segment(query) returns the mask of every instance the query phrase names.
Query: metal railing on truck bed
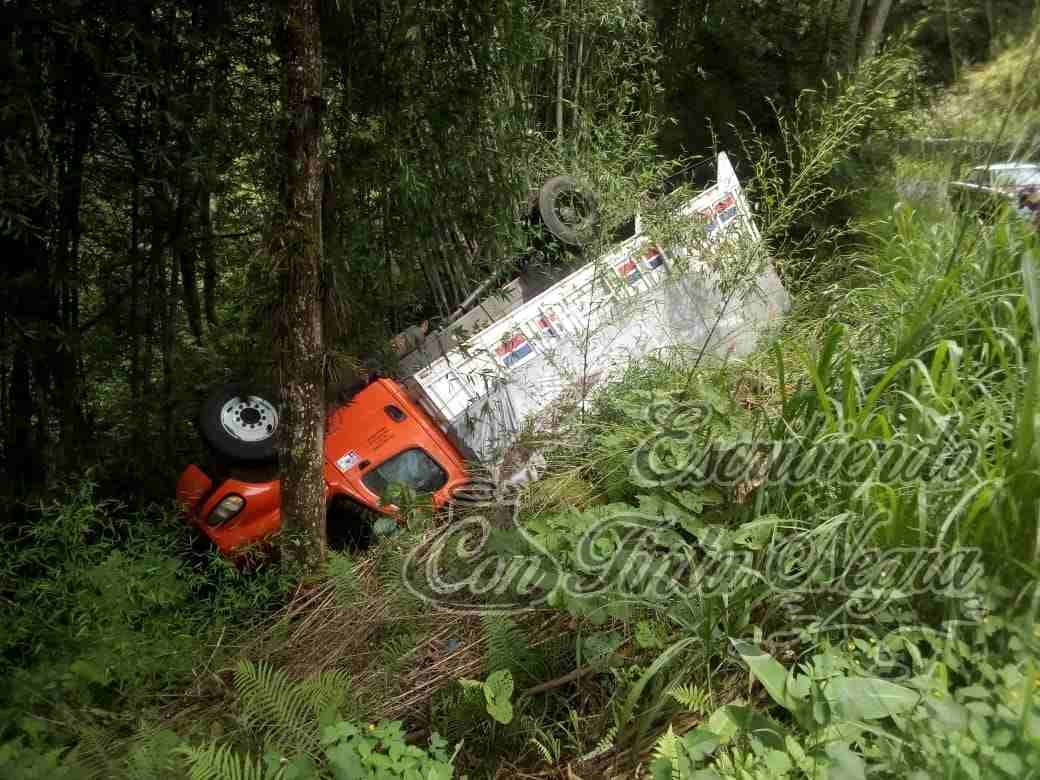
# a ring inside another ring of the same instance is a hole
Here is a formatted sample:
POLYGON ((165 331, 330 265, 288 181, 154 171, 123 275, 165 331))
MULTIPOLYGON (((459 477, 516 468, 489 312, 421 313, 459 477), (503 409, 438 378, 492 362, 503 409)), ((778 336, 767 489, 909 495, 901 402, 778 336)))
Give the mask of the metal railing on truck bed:
POLYGON ((745 354, 753 347, 760 329, 788 308, 789 298, 766 255, 741 186, 725 153, 716 158, 716 182, 680 207, 676 218, 688 221, 693 236, 685 246, 659 247, 641 232, 528 297, 522 278, 507 284, 505 294, 472 311, 446 331, 430 336, 401 362, 410 374, 404 383, 421 404, 468 451, 484 462, 496 462, 529 419, 558 399, 569 388, 574 388, 582 404, 589 396, 592 387, 617 374, 634 359, 677 349, 696 349, 721 357, 745 354), (747 258, 742 290, 723 289, 714 255, 724 252, 747 258))

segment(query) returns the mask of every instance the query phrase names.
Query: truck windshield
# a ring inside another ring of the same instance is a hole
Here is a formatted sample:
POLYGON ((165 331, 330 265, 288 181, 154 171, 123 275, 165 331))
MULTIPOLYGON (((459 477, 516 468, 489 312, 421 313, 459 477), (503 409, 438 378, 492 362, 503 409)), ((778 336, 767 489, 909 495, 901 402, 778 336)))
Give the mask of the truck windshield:
POLYGON ((1040 168, 1035 168, 1023 166, 1017 169, 1003 170, 995 173, 994 176, 995 183, 999 186, 1016 186, 1020 187, 1040 184, 1040 168))
POLYGON ((434 493, 447 482, 447 473, 423 450, 416 448, 404 451, 365 473, 362 478, 363 485, 381 498, 390 483, 403 483, 419 493, 434 493))

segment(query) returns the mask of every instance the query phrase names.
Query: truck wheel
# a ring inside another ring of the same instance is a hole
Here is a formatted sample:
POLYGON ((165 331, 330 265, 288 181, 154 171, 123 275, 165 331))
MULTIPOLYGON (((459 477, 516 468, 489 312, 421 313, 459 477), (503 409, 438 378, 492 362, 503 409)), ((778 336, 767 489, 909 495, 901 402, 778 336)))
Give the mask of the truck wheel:
POLYGON ((221 456, 240 462, 260 462, 271 461, 277 458, 276 436, 279 420, 279 413, 273 390, 240 384, 227 384, 216 389, 208 395, 202 406, 200 417, 201 432, 209 445, 221 456))
POLYGON ((545 182, 538 194, 538 212, 542 222, 552 235, 565 244, 578 247, 583 246, 592 240, 598 221, 598 208, 594 197, 589 193, 581 189, 576 179, 570 176, 563 175, 554 177, 545 182))

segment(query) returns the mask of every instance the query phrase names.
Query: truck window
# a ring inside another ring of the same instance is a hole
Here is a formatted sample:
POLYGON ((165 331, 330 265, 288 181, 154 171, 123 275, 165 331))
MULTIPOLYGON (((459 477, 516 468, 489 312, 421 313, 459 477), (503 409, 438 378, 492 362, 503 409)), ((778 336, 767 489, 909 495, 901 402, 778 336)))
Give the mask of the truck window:
POLYGON ((1040 185, 1040 168, 1023 167, 1022 168, 1006 170, 1002 170, 994 175, 994 182, 996 186, 1013 187, 1020 187, 1040 185))
POLYGON ((416 448, 404 451, 366 472, 362 478, 363 485, 381 498, 388 485, 395 482, 406 484, 418 493, 433 493, 442 487, 447 481, 447 473, 423 450, 416 448))
POLYGON ((971 172, 968 179, 969 183, 981 186, 985 186, 989 184, 989 170, 984 168, 976 169, 971 172))

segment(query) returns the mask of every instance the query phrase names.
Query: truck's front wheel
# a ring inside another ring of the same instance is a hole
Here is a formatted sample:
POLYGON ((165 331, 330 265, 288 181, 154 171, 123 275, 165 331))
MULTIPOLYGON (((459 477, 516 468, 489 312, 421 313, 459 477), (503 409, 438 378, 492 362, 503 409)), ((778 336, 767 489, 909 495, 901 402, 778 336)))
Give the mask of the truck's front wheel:
POLYGON ((279 413, 274 393, 270 389, 253 387, 241 384, 229 384, 217 388, 208 395, 202 406, 200 417, 200 425, 203 436, 207 442, 218 454, 234 461, 261 462, 274 460, 277 456, 276 436, 279 422, 279 413))

